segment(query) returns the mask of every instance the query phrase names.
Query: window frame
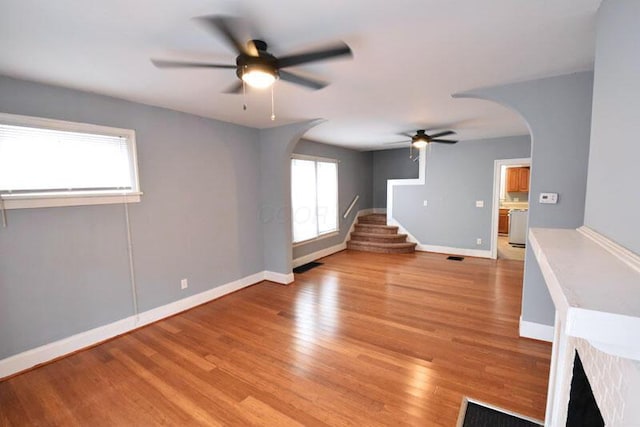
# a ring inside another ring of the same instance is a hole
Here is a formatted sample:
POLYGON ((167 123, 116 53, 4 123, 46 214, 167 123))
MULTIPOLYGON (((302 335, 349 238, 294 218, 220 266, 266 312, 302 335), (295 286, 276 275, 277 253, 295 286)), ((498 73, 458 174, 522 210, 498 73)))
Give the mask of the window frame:
POLYGON ((135 203, 140 202, 140 197, 143 193, 140 190, 135 130, 111 127, 92 124, 4 113, 0 113, 0 124, 72 132, 121 137, 125 138, 130 162, 129 172, 131 176, 132 190, 76 190, 56 192, 38 192, 0 193, 0 203, 3 209, 16 209, 90 205, 124 203, 135 203))
MULTIPOLYGON (((292 238, 292 243, 293 247, 304 245, 309 243, 339 235, 340 231, 339 195, 339 167, 340 161, 336 159, 317 156, 292 153, 290 159, 305 160, 316 162, 316 178, 317 176, 317 162, 335 163, 336 165, 336 229, 320 234, 318 229, 318 225, 316 220, 316 227, 319 234, 315 237, 297 242, 293 240, 293 236, 294 218, 293 211, 291 212, 292 238)), ((292 165, 290 160, 290 162, 289 166, 290 170, 292 165)), ((293 201, 291 198, 292 208, 293 210, 293 201)), ((317 187, 316 189, 316 200, 317 198, 317 187)), ((294 180, 292 176, 290 180, 294 180)), ((317 180, 316 182, 316 188, 317 186, 317 180)), ((316 212, 316 218, 318 213, 316 212)))

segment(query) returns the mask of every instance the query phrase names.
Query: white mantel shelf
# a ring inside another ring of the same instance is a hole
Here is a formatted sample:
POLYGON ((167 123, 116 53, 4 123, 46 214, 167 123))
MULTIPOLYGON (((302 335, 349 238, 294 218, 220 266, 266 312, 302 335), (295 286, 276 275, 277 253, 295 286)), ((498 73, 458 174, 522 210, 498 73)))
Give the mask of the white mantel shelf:
POLYGON ((609 354, 640 361, 640 258, 585 226, 578 229, 553 229, 531 228, 529 232, 529 241, 541 269, 565 332, 569 336, 585 339, 598 349, 609 354))

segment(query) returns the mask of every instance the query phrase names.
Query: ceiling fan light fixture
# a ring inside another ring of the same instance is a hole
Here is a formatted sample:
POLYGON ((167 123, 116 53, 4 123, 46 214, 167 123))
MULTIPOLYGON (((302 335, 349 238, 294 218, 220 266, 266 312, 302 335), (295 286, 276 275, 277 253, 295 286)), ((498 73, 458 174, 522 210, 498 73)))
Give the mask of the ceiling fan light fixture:
POLYGON ((418 148, 418 149, 426 147, 428 143, 429 142, 425 139, 419 138, 421 139, 417 139, 412 142, 413 147, 418 148))
POLYGON ((242 74, 242 80, 251 87, 259 89, 265 89, 270 87, 277 80, 277 74, 275 71, 259 65, 247 65, 242 74))

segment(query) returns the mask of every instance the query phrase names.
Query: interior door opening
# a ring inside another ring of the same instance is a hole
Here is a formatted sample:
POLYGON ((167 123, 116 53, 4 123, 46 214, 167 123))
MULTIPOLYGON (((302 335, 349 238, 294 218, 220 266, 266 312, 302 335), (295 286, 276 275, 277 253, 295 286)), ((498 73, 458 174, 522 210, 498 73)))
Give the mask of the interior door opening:
POLYGON ((495 161, 494 190, 492 241, 492 258, 524 261, 528 223, 530 171, 530 159, 504 159, 495 161))

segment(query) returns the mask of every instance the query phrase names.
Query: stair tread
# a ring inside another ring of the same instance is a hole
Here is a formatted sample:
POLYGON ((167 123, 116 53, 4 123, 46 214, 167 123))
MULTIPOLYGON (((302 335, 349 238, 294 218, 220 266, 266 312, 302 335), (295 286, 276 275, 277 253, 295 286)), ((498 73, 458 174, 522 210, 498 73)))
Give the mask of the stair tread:
POLYGON ((362 241, 355 241, 351 240, 347 243, 364 246, 371 246, 385 248, 399 248, 414 247, 418 244, 411 242, 387 243, 378 242, 362 241))
POLYGON ((374 224, 385 225, 387 224, 386 219, 387 218, 378 218, 380 219, 374 218, 370 218, 362 217, 358 219, 358 223, 361 224, 374 224))
POLYGON ((363 237, 374 238, 389 239, 406 238, 408 234, 386 234, 374 233, 356 232, 352 232, 350 237, 363 237))
POLYGON ((365 227, 383 229, 398 229, 398 226, 394 226, 379 224, 367 223, 363 223, 365 224, 356 224, 356 227, 365 227))
POLYGON ((407 242, 399 243, 383 243, 367 241, 357 241, 351 240, 347 242, 347 248, 351 250, 368 252, 392 254, 406 254, 415 252, 416 243, 407 242))
POLYGON ((399 227, 395 226, 391 226, 379 224, 355 224, 355 231, 360 232, 376 234, 382 234, 397 235, 399 227))

